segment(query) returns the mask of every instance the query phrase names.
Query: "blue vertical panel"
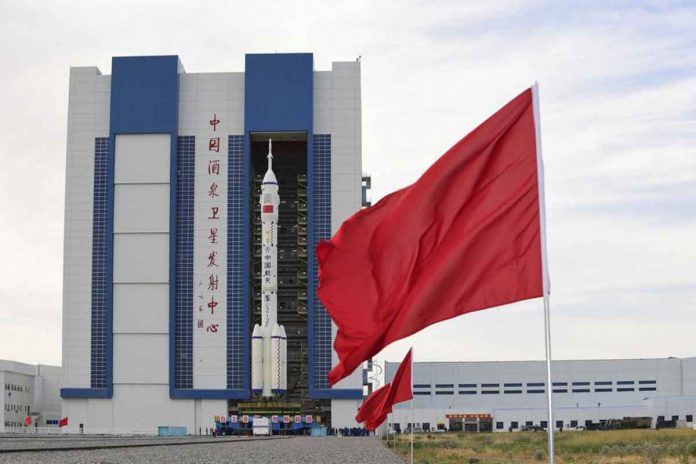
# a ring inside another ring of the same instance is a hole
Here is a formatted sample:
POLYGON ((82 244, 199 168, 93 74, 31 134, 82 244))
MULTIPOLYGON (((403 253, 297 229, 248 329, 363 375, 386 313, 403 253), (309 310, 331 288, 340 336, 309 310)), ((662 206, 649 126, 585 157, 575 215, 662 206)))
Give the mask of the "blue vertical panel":
POLYGON ((245 129, 247 133, 255 131, 265 132, 272 131, 305 131, 311 133, 313 126, 313 55, 309 53, 290 53, 288 54, 246 54, 245 75, 245 129))
POLYGON ((175 385, 177 389, 193 389, 192 361, 193 351, 192 347, 193 335, 193 241, 194 219, 195 159, 195 136, 179 136, 177 146, 176 219, 176 258, 175 345, 175 385))
POLYGON ((249 317, 247 305, 244 296, 245 275, 244 270, 249 258, 248 246, 244 246, 244 239, 247 234, 248 225, 246 221, 245 206, 248 202, 244 193, 245 173, 249 170, 245 163, 243 135, 229 135, 228 140, 228 208, 227 231, 227 388, 231 390, 237 390, 241 397, 245 397, 249 387, 248 370, 249 356, 248 333, 249 317))
POLYGON ((106 349, 107 331, 107 304, 106 300, 107 278, 107 260, 108 168, 109 139, 105 137, 95 138, 93 205, 92 259, 91 302, 91 373, 90 386, 94 389, 105 389, 107 385, 106 371, 107 359, 106 349))
MULTIPOLYGON (((313 192, 312 205, 314 213, 313 222, 313 238, 310 249, 312 253, 319 241, 331 239, 331 136, 327 134, 315 134, 313 138, 313 157, 312 166, 313 192)), ((330 317, 318 298, 313 298, 311 303, 312 335, 312 365, 314 389, 329 389, 328 374, 332 366, 332 327, 330 317)), ((312 268, 312 289, 311 294, 315 296, 318 283, 318 263, 313 259, 312 268)))

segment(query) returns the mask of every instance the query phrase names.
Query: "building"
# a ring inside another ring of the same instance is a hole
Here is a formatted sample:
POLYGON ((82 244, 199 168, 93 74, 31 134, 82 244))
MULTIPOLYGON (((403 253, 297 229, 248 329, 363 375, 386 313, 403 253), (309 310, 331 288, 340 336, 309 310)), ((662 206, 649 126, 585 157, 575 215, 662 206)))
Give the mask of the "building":
MULTIPOLYGON (((682 359, 674 358, 652 359, 552 361, 552 370, 554 417, 556 428, 586 427, 591 428, 607 420, 628 417, 652 417, 652 427, 692 425, 696 414, 696 357, 682 359)), ((526 425, 547 426, 546 363, 542 361, 511 361, 507 362, 420 362, 413 365, 414 402, 413 409, 415 429, 431 430, 436 428, 452 430, 487 431, 501 431, 518 430, 526 425)), ((411 402, 397 404, 389 421, 398 430, 406 430, 411 422, 411 402)), ((392 380, 400 363, 387 362, 385 368, 386 383, 392 380)))
POLYGON ((31 418, 31 427, 57 427, 60 419, 61 407, 59 394, 60 372, 60 367, 45 365, 33 365, 4 360, 0 360, 0 384, 4 388, 0 400, 0 433, 8 432, 25 427, 27 417, 31 418))
POLYGON ((113 57, 111 75, 104 75, 95 67, 71 67, 68 123, 64 268, 62 406, 71 431, 156 433, 158 426, 183 426, 193 434, 212 426, 214 416, 265 411, 300 414, 337 427, 350 426, 363 392, 360 371, 331 388, 326 375, 337 360, 331 346, 336 330, 316 296, 317 266, 312 250, 318 241, 329 237, 347 217, 362 207, 360 62, 335 62, 328 71, 315 71, 313 54, 247 54, 243 72, 187 73, 177 56, 113 57), (260 320, 261 244, 259 197, 269 138, 273 140, 274 168, 280 185, 278 321, 287 331, 288 392, 275 402, 261 402, 250 394, 250 328, 260 320))

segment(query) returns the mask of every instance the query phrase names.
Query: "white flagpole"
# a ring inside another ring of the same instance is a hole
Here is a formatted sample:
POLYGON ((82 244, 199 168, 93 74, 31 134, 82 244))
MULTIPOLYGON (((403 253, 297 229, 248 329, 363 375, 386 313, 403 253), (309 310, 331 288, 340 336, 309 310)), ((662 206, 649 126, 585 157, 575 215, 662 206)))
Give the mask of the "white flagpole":
POLYGON ((411 360, 410 358, 411 366, 411 390, 412 394, 411 405, 411 432, 410 455, 410 464, 413 464, 414 460, 414 430, 415 426, 414 419, 414 401, 413 392, 414 388, 413 375, 413 348, 411 348, 411 360))
POLYGON ((546 234, 545 198, 544 181, 544 168, 541 144, 540 123, 539 94, 538 81, 532 87, 534 117, 536 137, 536 150, 540 220, 540 232, 542 267, 543 296, 544 310, 545 334, 546 363, 547 377, 546 387, 548 406, 548 420, 547 424, 548 436, 549 464, 553 464, 555 459, 554 452, 554 432, 555 424, 553 418, 552 385, 551 364, 552 360, 551 343, 549 287, 549 279, 546 234))

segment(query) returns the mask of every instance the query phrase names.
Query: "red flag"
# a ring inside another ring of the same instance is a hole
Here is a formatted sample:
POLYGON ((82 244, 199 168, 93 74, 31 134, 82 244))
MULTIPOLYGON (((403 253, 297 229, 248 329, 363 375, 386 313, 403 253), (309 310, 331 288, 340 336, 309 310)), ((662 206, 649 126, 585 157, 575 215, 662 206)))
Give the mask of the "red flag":
POLYGON ((27 416, 25 419, 24 424, 26 426, 30 426, 32 424, 32 420, 31 416, 27 416))
POLYGON ((64 417, 59 420, 59 427, 63 427, 68 425, 68 417, 64 417))
POLYGON ((365 399, 356 416, 356 421, 360 423, 365 422, 365 427, 369 430, 374 430, 387 418, 388 414, 392 412, 393 405, 402 402, 407 401, 413 398, 412 389, 412 350, 409 351, 401 363, 391 383, 388 384, 375 391, 365 399))
POLYGON ((434 323, 474 311, 543 296, 536 134, 532 89, 527 89, 451 148, 412 185, 387 196, 372 207, 360 211, 344 222, 331 240, 321 242, 316 251, 320 268, 318 296, 339 328, 334 345, 340 361, 329 374, 329 383, 334 384, 351 373, 363 362, 394 341, 409 336, 434 323))

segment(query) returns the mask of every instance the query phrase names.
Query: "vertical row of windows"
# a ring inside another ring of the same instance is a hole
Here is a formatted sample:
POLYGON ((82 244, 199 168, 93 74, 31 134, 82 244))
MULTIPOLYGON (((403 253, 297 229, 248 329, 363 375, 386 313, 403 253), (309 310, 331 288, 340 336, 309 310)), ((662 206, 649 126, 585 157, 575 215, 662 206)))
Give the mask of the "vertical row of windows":
POLYGON ((91 301, 91 371, 90 382, 92 388, 107 388, 107 337, 111 334, 107 334, 107 292, 108 288, 107 271, 108 249, 107 251, 109 214, 108 199, 109 191, 111 187, 109 173, 109 137, 104 137, 95 138, 94 177, 93 190, 92 270, 91 301))
MULTIPOLYGON (((312 162, 313 176, 312 204, 313 210, 313 243, 310 249, 314 250, 319 241, 329 239, 331 235, 331 134, 313 134, 313 158, 312 162)), ((313 366, 314 388, 329 388, 327 375, 331 368, 332 345, 331 340, 331 320, 326 310, 316 296, 316 287, 318 283, 318 263, 314 259, 312 271, 312 280, 314 288, 312 289, 313 346, 314 355, 313 366)))
POLYGON ((175 333, 175 387, 181 389, 188 389, 193 388, 193 258, 194 201, 195 179, 195 136, 178 136, 177 141, 176 216, 176 246, 175 333))
POLYGON ((245 163, 243 135, 229 135, 228 140, 228 187, 227 252, 227 388, 232 389, 243 389, 246 376, 245 352, 244 347, 249 342, 248 325, 244 323, 249 310, 244 299, 245 278, 244 273, 244 264, 248 256, 245 248, 244 235, 248 225, 245 220, 245 172, 249 171, 245 163))

